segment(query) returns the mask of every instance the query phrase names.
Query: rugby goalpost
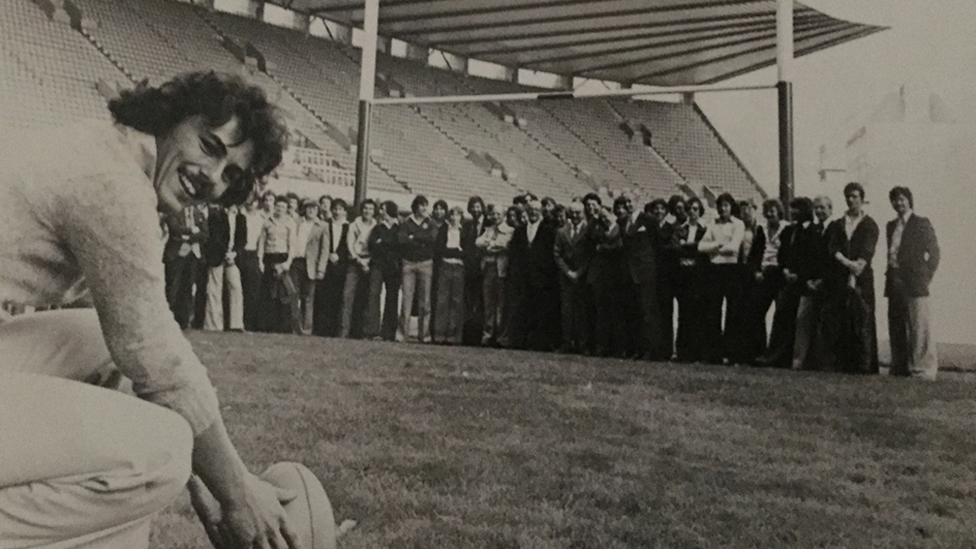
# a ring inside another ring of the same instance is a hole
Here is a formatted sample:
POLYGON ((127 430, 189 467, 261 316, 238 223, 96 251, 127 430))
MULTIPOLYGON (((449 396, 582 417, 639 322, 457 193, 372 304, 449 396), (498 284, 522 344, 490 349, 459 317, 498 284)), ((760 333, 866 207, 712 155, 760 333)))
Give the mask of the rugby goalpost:
POLYGON ((776 19, 776 59, 778 76, 776 85, 742 86, 722 86, 700 85, 673 87, 651 90, 622 89, 578 93, 574 90, 555 90, 550 92, 412 97, 375 98, 375 86, 379 9, 379 0, 365 0, 364 15, 364 32, 360 81, 354 203, 357 207, 366 197, 366 183, 370 160, 369 155, 371 118, 373 105, 406 105, 446 103, 533 101, 559 100, 608 97, 625 97, 760 90, 777 89, 778 103, 779 199, 787 205, 794 196, 794 165, 792 83, 794 56, 793 0, 777 0, 776 19))

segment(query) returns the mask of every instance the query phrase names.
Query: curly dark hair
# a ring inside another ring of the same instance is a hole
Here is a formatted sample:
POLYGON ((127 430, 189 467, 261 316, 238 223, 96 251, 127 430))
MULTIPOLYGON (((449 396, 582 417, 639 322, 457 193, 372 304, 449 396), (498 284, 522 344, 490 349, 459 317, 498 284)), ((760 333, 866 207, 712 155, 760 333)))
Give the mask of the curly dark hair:
POLYGON ((187 118, 200 115, 213 127, 221 126, 236 115, 243 140, 251 140, 255 149, 253 160, 243 179, 243 184, 229 188, 220 198, 219 202, 224 205, 233 205, 245 202, 253 190, 256 181, 268 175, 281 161, 288 133, 277 108, 269 102, 261 89, 248 84, 239 76, 208 71, 187 73, 176 77, 158 87, 151 87, 146 80, 130 90, 122 91, 119 97, 110 101, 108 107, 116 122, 144 133, 159 137, 166 135, 187 118))
POLYGON ((730 193, 724 192, 717 197, 715 202, 717 207, 724 202, 729 204, 734 210, 737 206, 736 200, 734 198, 730 193))

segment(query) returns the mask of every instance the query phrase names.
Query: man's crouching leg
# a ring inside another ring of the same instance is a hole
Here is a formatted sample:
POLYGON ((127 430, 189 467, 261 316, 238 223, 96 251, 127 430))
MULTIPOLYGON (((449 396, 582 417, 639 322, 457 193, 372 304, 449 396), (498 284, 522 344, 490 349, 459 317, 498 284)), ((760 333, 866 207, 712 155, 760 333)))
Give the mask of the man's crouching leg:
POLYGON ((121 393, 69 380, 34 375, 8 374, 0 384, 0 499, 0 548, 93 549, 147 549, 152 516, 174 501, 186 485, 191 472, 192 434, 188 423, 175 412, 121 393))

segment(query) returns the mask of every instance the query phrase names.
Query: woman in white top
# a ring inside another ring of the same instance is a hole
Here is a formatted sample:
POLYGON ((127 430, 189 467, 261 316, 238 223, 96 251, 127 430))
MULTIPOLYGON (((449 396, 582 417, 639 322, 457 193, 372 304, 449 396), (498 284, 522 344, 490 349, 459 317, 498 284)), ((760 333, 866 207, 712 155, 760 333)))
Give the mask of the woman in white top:
POLYGON ((84 277, 96 310, 49 311, 0 321, 0 547, 147 547, 151 516, 177 498, 193 472, 191 493, 208 533, 217 547, 298 547, 278 499, 284 495, 246 470, 225 429, 213 386, 170 312, 165 299, 159 214, 170 215, 192 205, 213 202, 238 205, 250 194, 255 180, 267 174, 280 162, 286 130, 261 91, 236 78, 211 73, 186 74, 155 89, 142 85, 109 103, 116 127, 96 121, 19 136, 0 147, 0 300, 38 306, 58 304, 66 291, 84 277), (136 398, 108 389, 124 376, 130 379, 136 398), (213 498, 220 504, 219 516, 204 510, 213 498))

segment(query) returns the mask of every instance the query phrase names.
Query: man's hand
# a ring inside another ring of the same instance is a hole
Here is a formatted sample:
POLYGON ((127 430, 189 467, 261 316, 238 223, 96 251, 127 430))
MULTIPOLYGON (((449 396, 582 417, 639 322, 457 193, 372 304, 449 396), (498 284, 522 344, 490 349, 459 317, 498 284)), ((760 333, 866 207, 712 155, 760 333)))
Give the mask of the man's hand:
POLYGON ((199 477, 193 476, 188 486, 191 496, 191 501, 215 549, 259 548, 264 549, 304 549, 290 525, 282 504, 291 501, 298 494, 278 488, 248 473, 246 483, 245 501, 222 507, 210 493, 199 477))

